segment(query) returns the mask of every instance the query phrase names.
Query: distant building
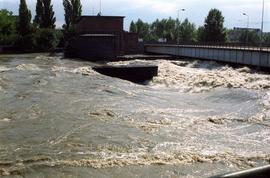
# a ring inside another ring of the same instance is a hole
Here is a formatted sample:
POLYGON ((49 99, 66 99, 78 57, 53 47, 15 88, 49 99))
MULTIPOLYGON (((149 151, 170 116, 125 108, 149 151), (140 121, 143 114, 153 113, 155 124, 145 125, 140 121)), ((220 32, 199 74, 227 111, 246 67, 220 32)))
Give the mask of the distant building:
POLYGON ((128 33, 123 30, 124 18, 123 16, 82 16, 80 20, 76 26, 76 30, 77 37, 71 44, 71 49, 67 49, 76 57, 87 59, 113 59, 120 55, 129 54, 133 54, 138 53, 139 48, 138 41, 138 35, 135 33, 128 33))

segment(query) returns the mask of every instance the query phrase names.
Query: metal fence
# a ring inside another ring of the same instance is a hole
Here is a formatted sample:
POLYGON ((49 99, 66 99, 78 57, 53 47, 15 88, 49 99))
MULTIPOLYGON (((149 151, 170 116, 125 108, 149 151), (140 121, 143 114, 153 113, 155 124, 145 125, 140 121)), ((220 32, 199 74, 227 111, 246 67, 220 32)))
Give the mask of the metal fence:
POLYGON ((208 48, 214 48, 231 49, 248 50, 255 50, 270 51, 270 43, 234 43, 208 42, 182 42, 178 44, 175 42, 160 43, 158 42, 151 41, 144 44, 147 45, 178 45, 182 47, 189 47, 208 48))

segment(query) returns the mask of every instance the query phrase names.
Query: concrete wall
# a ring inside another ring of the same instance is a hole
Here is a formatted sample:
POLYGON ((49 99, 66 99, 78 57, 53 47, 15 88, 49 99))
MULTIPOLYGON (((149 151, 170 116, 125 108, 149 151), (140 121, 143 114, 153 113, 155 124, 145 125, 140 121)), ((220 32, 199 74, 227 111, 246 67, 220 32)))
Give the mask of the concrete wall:
POLYGON ((195 47, 187 46, 167 45, 145 45, 145 52, 151 53, 172 55, 186 57, 197 58, 217 61, 224 62, 240 64, 247 65, 262 67, 270 67, 270 52, 264 51, 261 52, 257 50, 246 50, 240 49, 218 48, 213 48, 195 47))

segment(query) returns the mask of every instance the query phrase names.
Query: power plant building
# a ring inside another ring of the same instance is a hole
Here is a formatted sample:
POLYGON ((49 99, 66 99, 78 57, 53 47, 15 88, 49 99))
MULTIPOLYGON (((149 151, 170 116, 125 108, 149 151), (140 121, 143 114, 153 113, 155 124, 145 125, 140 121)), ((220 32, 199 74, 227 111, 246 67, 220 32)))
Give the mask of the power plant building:
POLYGON ((130 54, 135 54, 139 52, 139 48, 138 37, 137 33, 131 33, 124 31, 124 16, 82 16, 80 20, 76 26, 76 38, 73 40, 71 42, 68 49, 68 53, 71 53, 73 57, 76 57, 89 60, 108 59, 113 60, 118 56, 130 54))

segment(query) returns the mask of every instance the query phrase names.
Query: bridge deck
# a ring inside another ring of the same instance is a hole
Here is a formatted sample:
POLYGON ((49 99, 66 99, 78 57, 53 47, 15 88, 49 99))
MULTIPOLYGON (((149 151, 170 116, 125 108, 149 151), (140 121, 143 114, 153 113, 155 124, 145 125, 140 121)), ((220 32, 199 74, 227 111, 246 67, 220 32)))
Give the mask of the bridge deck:
POLYGON ((262 47, 242 46, 214 45, 180 45, 158 44, 145 44, 145 52, 156 54, 171 55, 185 57, 205 59, 210 60, 231 63, 235 63, 245 65, 249 65, 253 66, 270 68, 270 47, 262 47))

